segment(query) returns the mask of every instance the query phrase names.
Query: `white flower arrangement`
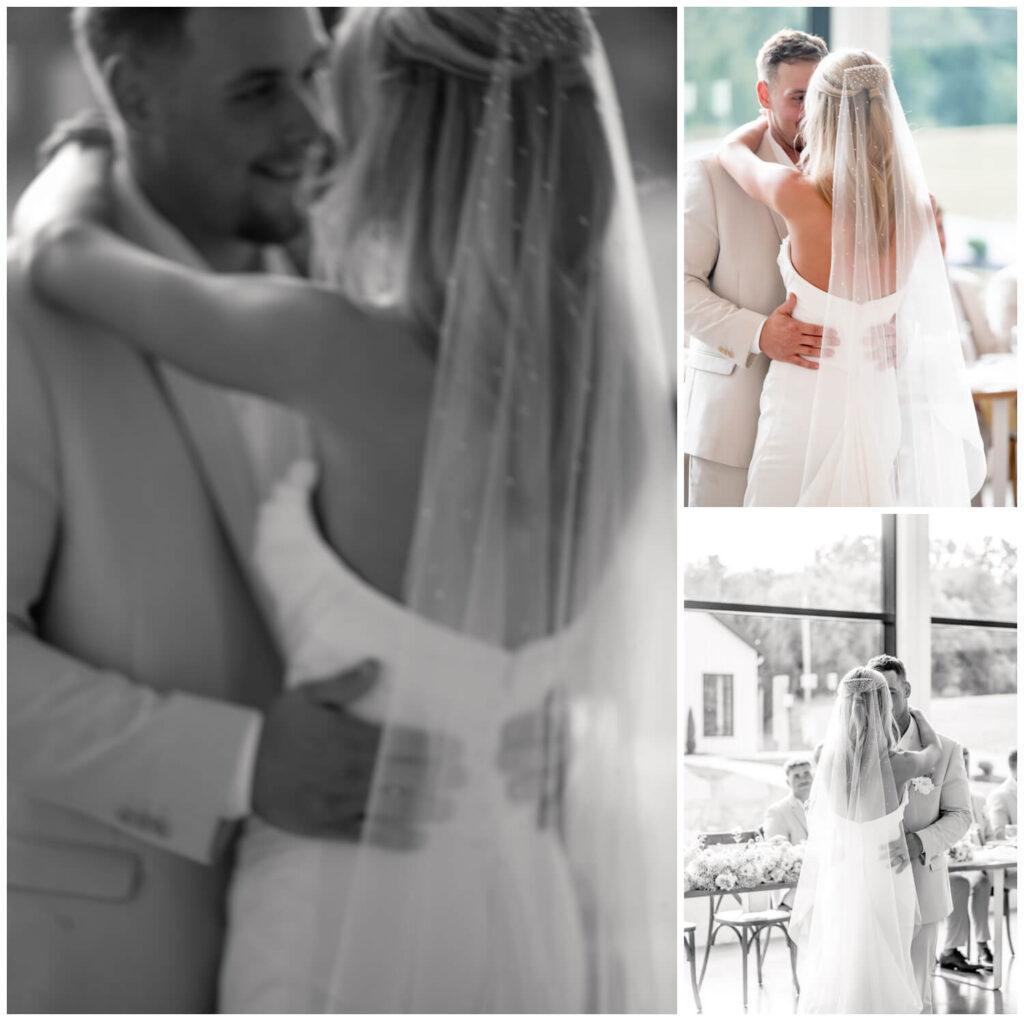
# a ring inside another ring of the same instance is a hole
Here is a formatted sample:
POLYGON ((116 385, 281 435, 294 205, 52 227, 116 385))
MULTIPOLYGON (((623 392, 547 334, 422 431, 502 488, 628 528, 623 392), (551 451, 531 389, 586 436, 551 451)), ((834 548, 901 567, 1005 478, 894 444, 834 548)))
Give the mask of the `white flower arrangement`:
POLYGON ((935 785, 929 776, 921 776, 911 779, 910 784, 914 791, 926 796, 932 793, 935 789, 935 785))
POLYGON ((781 835, 765 840, 759 839, 753 842, 704 846, 698 839, 697 846, 684 856, 684 890, 730 891, 738 887, 748 889, 764 885, 795 882, 799 877, 805 845, 792 845, 781 835))

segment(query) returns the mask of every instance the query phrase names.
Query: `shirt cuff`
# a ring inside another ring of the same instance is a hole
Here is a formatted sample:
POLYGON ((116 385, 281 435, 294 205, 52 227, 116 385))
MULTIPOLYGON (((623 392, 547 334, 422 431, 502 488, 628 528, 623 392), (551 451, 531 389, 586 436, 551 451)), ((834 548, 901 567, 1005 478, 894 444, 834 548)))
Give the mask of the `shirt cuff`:
POLYGON ((751 354, 756 355, 762 353, 760 346, 760 335, 767 318, 766 316, 758 325, 755 331, 752 341, 750 349, 751 354))
POLYGON ((235 820, 250 815, 252 811, 252 793, 256 756, 262 730, 263 720, 262 716, 254 713, 249 723, 239 751, 235 775, 225 818, 235 820))

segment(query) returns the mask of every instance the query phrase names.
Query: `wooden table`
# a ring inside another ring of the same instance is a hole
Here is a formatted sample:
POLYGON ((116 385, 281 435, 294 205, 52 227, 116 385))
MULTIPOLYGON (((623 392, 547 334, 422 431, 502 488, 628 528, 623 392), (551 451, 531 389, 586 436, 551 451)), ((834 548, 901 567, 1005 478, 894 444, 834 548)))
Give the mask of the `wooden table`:
MULTIPOLYGON (((972 984, 993 990, 1000 990, 1003 976, 1003 901, 1005 885, 1005 874, 1007 870, 1017 870, 1016 848, 996 845, 978 850, 974 859, 960 863, 950 862, 948 868, 950 874, 972 871, 985 870, 991 877, 993 890, 992 899, 995 924, 992 975, 991 983, 985 981, 978 972, 973 974, 972 984)), ((962 974, 939 969, 943 977, 963 981, 962 974)))
POLYGON ((987 452, 989 477, 993 491, 994 506, 1005 507, 1009 478, 1010 456, 1010 414, 1017 397, 1017 359, 1014 353, 989 354, 966 365, 973 398, 976 403, 987 404, 991 409, 991 446, 987 452))

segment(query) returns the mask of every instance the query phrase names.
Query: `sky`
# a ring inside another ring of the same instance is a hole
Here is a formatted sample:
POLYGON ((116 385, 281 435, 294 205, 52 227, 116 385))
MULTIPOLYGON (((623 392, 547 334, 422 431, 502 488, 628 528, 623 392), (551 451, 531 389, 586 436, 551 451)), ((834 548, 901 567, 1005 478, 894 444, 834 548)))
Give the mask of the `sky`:
MULTIPOLYGON (((698 561, 715 553, 730 570, 744 570, 753 567, 797 569, 813 562, 815 551, 846 536, 880 535, 882 515, 880 511, 836 508, 795 508, 773 509, 728 508, 714 509, 690 508, 681 517, 679 536, 683 562, 698 561)), ((1019 527, 1015 510, 966 509, 960 510, 935 510, 929 513, 929 536, 979 542, 987 535, 1010 539, 1016 543, 1019 527)))

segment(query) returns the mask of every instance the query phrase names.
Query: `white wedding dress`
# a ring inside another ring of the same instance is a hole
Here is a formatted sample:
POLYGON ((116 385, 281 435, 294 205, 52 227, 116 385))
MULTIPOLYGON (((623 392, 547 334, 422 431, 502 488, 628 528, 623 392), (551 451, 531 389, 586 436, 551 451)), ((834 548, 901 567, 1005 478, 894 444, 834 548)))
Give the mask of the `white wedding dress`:
POLYGON ((426 841, 418 850, 401 852, 289 835, 253 819, 242 837, 230 895, 228 938, 221 982, 222 1012, 578 1012, 584 1009, 584 952, 579 909, 563 848, 551 829, 538 829, 535 805, 510 802, 496 762, 501 721, 539 705, 551 683, 549 638, 512 653, 456 633, 417 616, 361 581, 329 548, 319 534, 309 506, 315 467, 300 461, 260 510, 255 560, 274 605, 290 683, 330 675, 371 655, 382 662, 382 681, 352 710, 373 720, 389 690, 403 688, 409 708, 445 706, 451 733, 461 742, 465 781, 453 791, 454 811, 447 821, 425 823, 426 841), (353 933, 344 931, 358 870, 359 895, 373 898, 372 924, 353 933), (346 969, 338 971, 344 943, 346 969))
POLYGON ((798 1014, 890 1014, 919 1013, 922 1006, 909 949, 920 918, 912 870, 909 865, 899 873, 890 867, 888 843, 900 837, 902 820, 908 797, 907 792, 895 811, 868 822, 856 822, 831 814, 828 819, 828 834, 809 841, 795 898, 791 930, 795 930, 801 991, 798 1014))
MULTIPOLYGON (((798 506, 805 483, 805 463, 813 417, 816 428, 836 435, 835 457, 826 456, 802 502, 813 505, 829 503, 828 493, 849 488, 862 494, 862 506, 883 506, 893 503, 893 474, 899 447, 899 399, 893 373, 878 373, 876 390, 866 395, 862 407, 814 408, 818 371, 772 359, 762 390, 757 434, 743 505, 789 507, 798 506), (844 444, 842 457, 837 445, 844 444)), ((797 295, 792 315, 799 321, 821 325, 825 322, 827 302, 841 306, 844 319, 858 332, 890 321, 904 298, 902 290, 872 302, 858 303, 835 298, 806 281, 792 266, 788 236, 782 243, 777 261, 787 292, 797 295)), ((832 371, 842 371, 844 360, 860 356, 857 344, 838 345, 832 371)))

